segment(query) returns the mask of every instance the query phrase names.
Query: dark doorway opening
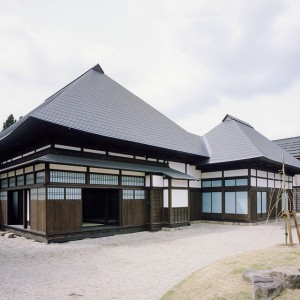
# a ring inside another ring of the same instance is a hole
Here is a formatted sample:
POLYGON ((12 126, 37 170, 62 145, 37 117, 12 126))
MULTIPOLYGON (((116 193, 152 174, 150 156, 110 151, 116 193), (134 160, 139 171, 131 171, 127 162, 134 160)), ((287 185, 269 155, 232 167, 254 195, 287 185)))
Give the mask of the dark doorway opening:
POLYGON ((82 189, 82 221, 84 227, 88 226, 111 225, 119 226, 120 214, 120 196, 119 190, 113 189, 82 189))
POLYGON ((8 194, 8 212, 7 210, 8 216, 8 225, 22 225, 24 224, 24 220, 23 201, 23 195, 22 191, 9 191, 8 194))

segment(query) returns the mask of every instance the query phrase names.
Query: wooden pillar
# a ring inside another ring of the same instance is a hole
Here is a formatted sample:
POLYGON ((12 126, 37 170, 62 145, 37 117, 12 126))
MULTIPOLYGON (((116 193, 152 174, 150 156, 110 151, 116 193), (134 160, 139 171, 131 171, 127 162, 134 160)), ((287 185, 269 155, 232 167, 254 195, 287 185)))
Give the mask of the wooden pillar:
POLYGON ((27 195, 26 190, 22 190, 23 198, 23 225, 26 230, 27 226, 27 200, 28 202, 27 198, 27 195))
POLYGON ((171 225, 173 222, 172 205, 172 179, 169 179, 169 187, 168 192, 169 190, 168 195, 169 193, 168 202, 168 223, 171 225))

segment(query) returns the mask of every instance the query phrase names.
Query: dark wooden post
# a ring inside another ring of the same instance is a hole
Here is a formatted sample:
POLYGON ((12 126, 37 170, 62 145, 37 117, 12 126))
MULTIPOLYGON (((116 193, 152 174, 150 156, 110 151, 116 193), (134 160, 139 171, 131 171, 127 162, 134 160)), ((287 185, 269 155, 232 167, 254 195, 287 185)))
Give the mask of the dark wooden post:
POLYGON ((170 226, 173 222, 172 209, 172 190, 171 186, 172 188, 171 182, 172 184, 172 179, 169 179, 169 187, 168 192, 169 190, 168 195, 169 193, 168 202, 168 222, 170 226))
POLYGON ((28 202, 27 197, 26 190, 22 190, 23 198, 23 225, 26 230, 27 227, 27 200, 28 202))

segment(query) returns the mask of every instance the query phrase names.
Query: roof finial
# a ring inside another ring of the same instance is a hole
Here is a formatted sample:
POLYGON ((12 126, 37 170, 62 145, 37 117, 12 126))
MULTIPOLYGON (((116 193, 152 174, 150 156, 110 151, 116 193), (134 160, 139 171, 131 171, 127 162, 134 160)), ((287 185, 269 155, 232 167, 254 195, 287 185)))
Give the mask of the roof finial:
POLYGON ((104 72, 100 65, 98 64, 96 65, 92 68, 92 69, 96 71, 104 74, 104 72))

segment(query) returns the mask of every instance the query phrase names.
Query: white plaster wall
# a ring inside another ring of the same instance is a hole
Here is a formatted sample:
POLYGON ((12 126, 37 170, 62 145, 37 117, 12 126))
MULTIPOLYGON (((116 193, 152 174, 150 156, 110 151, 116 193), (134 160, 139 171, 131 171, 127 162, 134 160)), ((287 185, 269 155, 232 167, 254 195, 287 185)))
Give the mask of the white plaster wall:
POLYGON ((86 172, 87 170, 87 168, 85 167, 74 166, 64 165, 54 164, 50 164, 49 167, 51 169, 61 170, 72 171, 86 172))
POLYGON ((20 169, 16 170, 16 175, 20 175, 24 173, 23 169, 20 169))
POLYGON ((114 156, 128 158, 133 158, 133 155, 122 154, 120 153, 109 152, 109 155, 114 156))
POLYGON ((188 187, 188 181, 186 180, 180 180, 172 179, 171 183, 172 185, 172 187, 188 187))
POLYGON ((119 170, 108 169, 98 168, 90 168, 90 172, 93 173, 108 174, 114 174, 118 175, 120 173, 119 170))
POLYGON ((252 176, 256 176, 256 170, 255 169, 251 169, 251 174, 252 176))
POLYGON ((135 159, 142 160, 146 160, 146 157, 144 157, 136 156, 135 159))
POLYGON ((84 148, 83 150, 84 152, 93 153, 99 154, 106 155, 106 152, 104 151, 90 149, 84 148))
POLYGON ((15 176, 15 171, 10 171, 8 174, 9 177, 11 177, 15 176))
POLYGON ((189 183, 189 187, 192 188, 201 188, 201 180, 197 181, 190 181, 189 183))
POLYGON ((170 161, 169 163, 169 167, 183 173, 185 173, 185 164, 181 163, 175 162, 170 161))
POLYGON ((267 172, 265 171, 257 170, 257 175, 258 177, 262 177, 267 178, 267 172))
POLYGON ((146 187, 150 187, 151 182, 150 177, 152 175, 146 175, 145 180, 145 185, 146 187))
POLYGON ((169 180, 168 179, 164 179, 164 187, 169 187, 169 180))
POLYGON ((35 171, 38 171, 46 169, 45 168, 45 164, 44 163, 40 163, 40 164, 35 165, 35 171))
POLYGON ((188 174, 198 179, 202 178, 201 177, 201 172, 200 170, 196 170, 196 166, 188 165, 187 166, 187 174, 188 174))
POLYGON ((281 179, 282 178, 281 174, 275 173, 275 179, 281 179))
POLYGON ((163 187, 164 185, 164 181, 163 176, 153 175, 152 178, 152 183, 154 187, 163 187))
POLYGON ((251 186, 256 186, 256 177, 251 177, 251 186))
POLYGON ((281 181, 275 181, 275 188, 281 188, 281 181))
POLYGON ((267 187, 267 179, 257 178, 257 186, 260 187, 267 187))
POLYGON ((169 191, 168 189, 164 189, 163 192, 163 197, 164 207, 167 208, 168 206, 169 195, 169 191))
POLYGON ((229 177, 244 176, 248 176, 248 169, 239 169, 235 170, 230 170, 224 171, 224 177, 229 177))
POLYGON ((33 166, 30 166, 25 168, 25 173, 28 173, 33 172, 33 166))
POLYGON ((174 190, 173 188, 172 193, 172 207, 188 207, 188 190, 174 190))
POLYGON ((268 179, 268 187, 270 188, 274 188, 275 187, 275 183, 274 180, 270 179, 268 179))
POLYGON ((77 151, 81 151, 81 148, 77 147, 68 146, 64 145, 56 144, 53 146, 56 148, 70 150, 77 151))
POLYGON ((217 178, 222 177, 222 171, 218 171, 214 172, 210 172, 202 173, 201 175, 202 179, 217 178))
POLYGON ((274 179, 274 173, 270 172, 268 172, 268 178, 274 179))
POLYGON ((300 186, 300 175, 295 175, 293 178, 293 185, 296 186, 300 186))
POLYGON ((3 173, 0 175, 0 179, 3 179, 8 177, 7 174, 8 173, 3 173))
POLYGON ((145 176, 145 173, 143 172, 127 171, 122 171, 122 175, 137 176, 145 176))

